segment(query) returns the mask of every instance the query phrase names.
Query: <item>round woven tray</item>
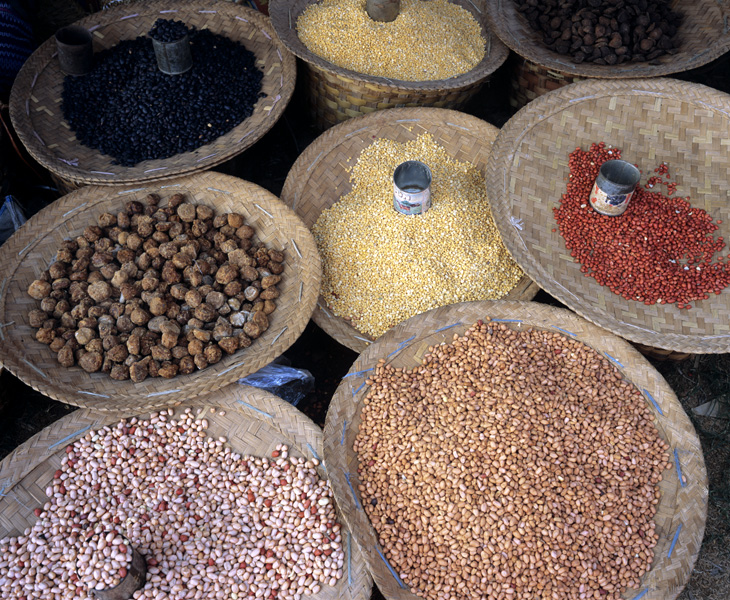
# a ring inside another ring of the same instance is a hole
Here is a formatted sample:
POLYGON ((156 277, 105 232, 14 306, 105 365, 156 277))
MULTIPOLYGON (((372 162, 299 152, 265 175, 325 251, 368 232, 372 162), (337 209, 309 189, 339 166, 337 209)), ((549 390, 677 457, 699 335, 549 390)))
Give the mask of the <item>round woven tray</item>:
POLYGON ((494 33, 513 51, 525 59, 557 73, 582 77, 623 78, 656 77, 685 71, 699 67, 715 59, 730 49, 730 34, 726 20, 729 14, 726 3, 715 0, 675 0, 671 2, 672 9, 682 13, 684 18, 675 38, 680 44, 677 54, 662 56, 651 62, 630 62, 617 65, 598 65, 586 62, 578 64, 572 62, 571 57, 560 54, 547 48, 542 41, 542 36, 531 28, 522 14, 518 12, 515 0, 490 0, 485 3, 488 24, 494 33))
MULTIPOLYGON (((362 151, 377 138, 393 139, 402 143, 413 140, 427 132, 457 160, 469 162, 481 170, 485 169, 492 144, 498 132, 497 128, 475 117, 454 111, 434 108, 400 108, 356 118, 341 124, 322 134, 301 154, 289 172, 282 191, 282 200, 293 209, 311 230, 321 213, 351 191, 350 171, 362 151)), ((336 316, 327 308, 325 300, 320 297, 312 319, 333 338, 359 354, 375 339, 361 332, 344 319, 336 316)), ((513 300, 528 300, 533 298, 540 288, 526 276, 504 297, 513 300)))
POLYGON ((389 599, 414 600, 418 597, 394 577, 381 552, 376 533, 361 506, 362 499, 359 493, 358 458, 352 447, 361 422, 360 413, 363 399, 368 392, 367 377, 381 358, 394 367, 410 369, 420 364, 430 346, 451 342, 454 335, 461 335, 478 320, 487 317, 502 321, 516 329, 527 327, 561 333, 581 341, 609 358, 629 381, 641 391, 655 416, 655 423, 662 438, 669 443, 676 462, 676 468, 665 471, 660 485, 661 497, 654 520, 659 538, 652 567, 642 578, 640 592, 631 592, 624 597, 648 600, 674 600, 688 580, 699 551, 704 532, 708 497, 707 478, 700 442, 689 420, 671 389, 665 381, 645 359, 627 343, 566 310, 536 303, 495 301, 455 304, 418 315, 394 327, 360 355, 337 389, 328 411, 324 435, 324 455, 336 499, 355 538, 359 543, 378 589, 389 599))
POLYGON ((449 79, 418 82, 398 80, 367 75, 339 67, 310 52, 299 39, 296 29, 297 19, 306 8, 317 0, 273 0, 269 4, 272 25, 287 48, 304 62, 307 79, 307 87, 314 121, 321 130, 347 119, 387 108, 414 106, 428 106, 457 109, 463 106, 504 62, 508 55, 508 50, 489 29, 486 24, 486 17, 481 3, 476 4, 466 0, 454 0, 454 3, 469 11, 481 25, 486 44, 485 58, 473 69, 467 73, 449 79))
POLYGON ((146 34, 157 18, 173 18, 200 29, 205 28, 241 43, 256 55, 257 66, 263 70, 262 91, 266 96, 258 101, 251 116, 226 134, 196 150, 161 159, 144 161, 132 167, 115 165, 111 157, 79 143, 63 117, 60 107, 63 79, 57 59, 55 41, 51 38, 41 45, 25 64, 16 78, 10 97, 10 116, 19 137, 30 153, 40 164, 59 177, 69 182, 109 185, 159 180, 208 169, 227 160, 248 148, 264 135, 281 116, 294 90, 296 74, 295 59, 278 40, 268 18, 256 11, 230 2, 210 0, 196 0, 174 4, 159 0, 115 7, 95 13, 75 23, 92 30, 95 53, 113 46, 120 41, 146 34))
MULTIPOLYGON (((208 435, 215 438, 224 435, 233 451, 243 455, 270 456, 278 444, 288 444, 291 457, 318 458, 322 456, 322 433, 317 425, 295 408, 273 395, 256 388, 234 384, 208 396, 187 403, 174 410, 177 415, 189 407, 196 416, 209 422, 208 435), (219 409, 225 409, 222 416, 219 409)), ((37 521, 32 511, 47 501, 45 491, 66 454, 66 447, 92 430, 132 417, 146 418, 149 414, 130 410, 120 414, 106 414, 91 410, 81 410, 64 417, 35 435, 0 462, 0 537, 20 535, 37 521)), ((366 569, 362 555, 339 514, 343 528, 343 548, 346 553, 342 577, 335 587, 324 585, 319 593, 311 597, 317 600, 369 600, 373 582, 366 569)), ((327 473, 321 464, 318 468, 320 477, 327 479, 327 473)))
POLYGON ((624 299, 580 272, 580 265, 573 261, 556 224, 553 213, 567 187, 569 153, 579 146, 587 151, 591 143, 604 141, 623 150, 623 158, 636 163, 643 172, 641 186, 652 171, 664 161, 677 185, 676 197, 690 197, 691 204, 703 208, 715 219, 723 220, 716 234, 730 240, 730 205, 727 200, 727 170, 730 166, 725 133, 730 125, 730 96, 701 85, 659 78, 627 81, 589 80, 576 83, 538 98, 517 113, 500 131, 488 163, 487 176, 495 221, 511 254, 524 270, 544 290, 587 319, 631 341, 648 346, 684 353, 722 353, 730 351, 730 289, 707 300, 692 302, 692 309, 680 310, 673 304, 646 305, 624 299), (514 218, 523 220, 521 231, 512 225, 514 218))
POLYGON ((140 411, 178 404, 182 401, 220 388, 258 370, 280 355, 299 337, 309 320, 317 300, 321 283, 321 264, 313 237, 298 217, 272 194, 257 185, 223 174, 206 172, 163 183, 153 183, 131 189, 101 186, 86 186, 60 199, 34 216, 0 248, 0 351, 3 366, 34 389, 56 400, 81 407, 104 411, 140 411), (77 236, 103 212, 119 210, 125 202, 144 199, 149 193, 160 193, 163 206, 173 193, 183 193, 192 203, 207 205, 215 209, 216 213, 235 212, 242 214, 256 232, 255 239, 286 253, 285 267, 279 287, 281 295, 276 301, 277 308, 270 316, 270 328, 248 348, 240 350, 203 370, 169 379, 149 377, 141 383, 113 380, 106 374, 99 372, 90 374, 78 367, 63 368, 49 347, 35 340, 34 331, 28 323, 28 312, 39 304, 27 295, 28 285, 47 269, 62 241, 77 236))

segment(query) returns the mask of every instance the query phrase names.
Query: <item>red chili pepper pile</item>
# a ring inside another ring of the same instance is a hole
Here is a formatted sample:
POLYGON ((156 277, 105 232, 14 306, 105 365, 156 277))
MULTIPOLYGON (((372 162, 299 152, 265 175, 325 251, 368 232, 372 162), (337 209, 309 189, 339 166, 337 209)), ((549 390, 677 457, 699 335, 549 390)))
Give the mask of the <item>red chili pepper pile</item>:
POLYGON ((619 149, 609 148, 602 142, 592 145, 588 152, 577 148, 569 157, 570 178, 560 206, 554 209, 554 215, 571 256, 581 263, 581 272, 625 298, 651 304, 677 303, 678 308, 691 308, 691 301, 705 299, 713 292, 718 294, 730 284, 730 262, 723 262, 725 257, 719 255, 715 263, 712 256, 725 248, 724 238, 711 235, 719 228, 706 211, 691 206, 687 199, 670 197, 676 189, 676 183, 665 181, 662 176, 669 178, 667 165, 662 164, 644 187, 638 186, 625 212, 619 216, 608 216, 597 213, 590 205, 589 196, 600 167, 605 161, 622 157, 619 149), (661 184, 667 185, 668 195, 646 189, 661 184))

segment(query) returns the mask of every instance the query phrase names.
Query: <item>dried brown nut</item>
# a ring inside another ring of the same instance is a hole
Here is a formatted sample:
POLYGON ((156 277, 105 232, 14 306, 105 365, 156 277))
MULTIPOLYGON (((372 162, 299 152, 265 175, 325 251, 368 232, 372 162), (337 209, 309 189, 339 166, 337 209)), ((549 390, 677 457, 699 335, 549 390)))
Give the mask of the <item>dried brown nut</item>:
POLYGON ((259 298, 264 301, 269 300, 273 300, 279 297, 280 295, 278 288, 274 287, 269 287, 261 292, 259 298))
POLYGON ((89 226, 85 228, 83 233, 84 239, 88 242, 92 243, 98 240, 103 234, 103 232, 101 228, 97 226, 89 226))
POLYGON ((96 331, 90 328, 86 327, 82 327, 75 332, 75 338, 78 343, 85 346, 89 342, 96 337, 96 331))
POLYGON ((193 356, 193 359, 196 367, 200 370, 207 368, 209 364, 203 352, 201 352, 193 356))
POLYGON ((167 260, 171 259, 178 251, 178 244, 171 242, 160 244, 159 249, 160 256, 167 260))
POLYGON ((252 285, 253 286, 249 286, 243 290, 243 294, 246 301, 251 302, 255 301, 259 297, 260 291, 257 287, 252 285))
POLYGON ((52 288, 51 284, 45 281, 39 280, 34 280, 30 285, 27 291, 30 296, 36 300, 40 300, 51 294, 52 288))
POLYGON ((242 283, 238 280, 234 280, 224 286, 223 293, 230 298, 235 296, 241 293, 243 289, 242 283))
POLYGON ((210 207, 199 203, 196 207, 196 213, 197 219, 202 220, 214 219, 215 214, 214 210, 210 207))
POLYGON ((103 356, 103 343, 100 338, 96 338, 89 341, 88 344, 83 348, 88 352, 96 352, 103 356))
POLYGON ((164 298, 160 297, 152 297, 149 302, 149 310, 151 314, 157 316, 165 314, 168 308, 168 303, 164 298))
POLYGON ((190 374, 194 372, 196 367, 195 362, 192 356, 185 356, 180 359, 179 366, 179 374, 190 374))
POLYGON ((139 383, 145 380, 149 374, 148 362, 143 361, 139 361, 134 363, 129 366, 129 373, 130 379, 136 383, 139 383))
POLYGON ((86 279, 87 283, 91 284, 99 282, 105 281, 104 276, 97 270, 93 270, 89 272, 86 279))
POLYGON ((126 342, 129 336, 126 334, 119 335, 109 335, 101 338, 103 343, 103 349, 107 352, 117 345, 122 344, 126 347, 126 342))
POLYGON ((235 353, 238 349, 239 346, 237 337, 225 337, 218 341, 218 345, 229 355, 235 353))
POLYGON ((202 237, 208 232, 209 228, 208 224, 202 220, 197 219, 193 222, 191 231, 194 237, 202 237))
POLYGON ((68 264, 73 262, 74 258, 74 253, 71 249, 63 248, 57 251, 56 256, 56 260, 60 262, 68 264))
POLYGON ((246 348, 250 347, 252 343, 252 339, 247 335, 244 333, 240 333, 237 338, 238 340, 239 348, 246 348))
POLYGON ((153 292, 159 288, 160 280, 154 277, 146 276, 142 278, 141 284, 142 290, 149 292, 153 292))
POLYGON ((188 223, 192 223, 196 218, 196 209, 195 205, 187 203, 181 203, 177 208, 177 214, 181 221, 188 223))
POLYGON ((241 214, 235 213, 229 213, 227 216, 227 225, 235 229, 239 229, 241 227, 245 225, 245 218, 241 214))
POLYGON ((116 364, 111 367, 109 374, 112 379, 121 381, 126 380, 130 378, 130 370, 128 366, 121 364, 116 364))
POLYGON ((182 275, 176 268, 172 261, 166 261, 162 268, 161 277, 164 282, 171 284, 180 283, 182 280, 182 275))
POLYGON ((255 231, 251 226, 247 225, 243 225, 236 230, 236 236, 240 239, 251 239, 254 235, 255 231))
POLYGON ((168 320, 160 324, 160 333, 177 336, 180 334, 181 330, 180 326, 176 322, 168 320))
POLYGON ((151 318, 150 312, 140 308, 136 308, 130 316, 131 321, 136 325, 142 326, 147 324, 151 318))
POLYGON ((141 355, 141 335, 136 335, 132 334, 129 338, 126 343, 127 349, 130 355, 141 355))
POLYGON ((46 345, 50 345, 55 337, 55 332, 54 334, 53 328, 41 328, 36 332, 35 336, 36 340, 46 345))
POLYGON ((276 309, 276 305, 275 301, 271 299, 268 299, 264 301, 264 303, 263 310, 264 314, 268 315, 272 314, 275 310, 276 309))
POLYGON ((203 352, 204 346, 204 342, 198 339, 193 339, 195 340, 189 341, 187 346, 187 350, 190 355, 194 356, 203 352))
POLYGON ((109 213, 102 213, 97 220, 100 227, 106 228, 115 226, 117 223, 117 218, 113 214, 109 213))
POLYGON ((130 277, 128 273, 124 270, 120 269, 120 270, 116 271, 111 279, 111 285, 119 289, 122 285, 128 281, 130 277))
POLYGON ((190 284, 192 288, 202 285, 204 275, 200 271, 196 264, 186 268, 183 273, 183 279, 190 284))
POLYGON ((30 326, 34 328, 38 328, 42 326, 43 322, 47 320, 49 316, 47 312, 37 309, 32 309, 28 314, 28 318, 30 326))
POLYGON ((67 269, 65 264, 57 261, 50 265, 48 270, 50 278, 55 280, 67 276, 67 269))
POLYGON ((129 229, 131 225, 131 220, 129 215, 125 212, 118 212, 117 215, 117 225, 120 229, 125 230, 129 229))
POLYGON ((263 289, 266 289, 273 286, 277 284, 281 281, 281 277, 277 275, 270 275, 268 276, 264 276, 261 280, 261 285, 263 289))
POLYGON ((185 295, 184 299, 186 304, 191 307, 194 308, 198 307, 203 301, 203 297, 198 290, 194 289, 190 289, 185 295))
POLYGON ((102 354, 99 352, 84 352, 82 356, 78 359, 78 363, 81 368, 90 373, 96 372, 100 370, 102 366, 103 360, 102 354))
POLYGON ((145 207, 141 202, 137 201, 129 201, 125 206, 128 215, 138 215, 144 213, 145 207))
POLYGON ((86 257, 81 257, 83 258, 78 258, 72 261, 71 266, 71 271, 86 271, 90 265, 90 258, 86 257))
POLYGON ((258 280, 259 274, 257 270, 252 266, 245 266, 240 269, 241 277, 245 280, 251 282, 258 280))
POLYGON ((167 348, 170 349, 176 346, 178 342, 179 336, 175 334, 163 332, 161 338, 161 344, 167 348))
POLYGON ((57 352, 57 359, 60 364, 64 367, 72 367, 75 363, 74 349, 67 345, 57 352))
POLYGON ((283 263, 285 259, 285 255, 284 252, 274 249, 269 249, 268 254, 271 262, 283 263))
POLYGON ((257 310, 252 313, 250 318, 250 322, 257 324, 260 328, 262 332, 268 329, 269 325, 269 320, 265 313, 261 310, 257 310))
POLYGON ((178 373, 179 369, 178 365, 170 362, 166 362, 161 365, 158 371, 158 376, 168 379, 174 378, 178 373))
POLYGON ((215 344, 211 344, 205 348, 204 353, 205 358, 208 362, 208 364, 214 364, 220 361, 223 357, 223 353, 220 347, 215 344))
POLYGON ((110 298, 113 292, 111 285, 105 281, 100 281, 90 285, 87 291, 88 295, 96 302, 102 302, 110 298))
POLYGON ((117 318, 116 322, 116 326, 119 332, 131 332, 134 328, 135 325, 132 320, 130 316, 125 314, 117 318))
POLYGON ((211 306, 207 303, 203 302, 195 308, 194 312, 194 316, 204 322, 211 322, 215 320, 218 315, 216 310, 211 306))
POLYGON ((263 332, 261 328, 255 322, 249 321, 244 324, 243 329, 244 333, 251 338, 254 339, 258 338, 263 332))
POLYGON ((235 266, 227 263, 220 266, 217 271, 215 278, 216 282, 224 285, 229 283, 233 281, 238 278, 238 268, 235 266))
POLYGON ((136 233, 130 233, 126 240, 125 246, 131 250, 135 251, 141 248, 143 243, 143 238, 136 233))
POLYGON ((219 310, 223 307, 226 301, 226 298, 224 294, 218 291, 211 291, 206 294, 205 302, 214 308, 214 309, 219 310))
POLYGON ((121 363, 129 356, 129 352, 127 347, 122 344, 118 344, 110 349, 107 354, 108 357, 115 362, 121 363))
POLYGON ((63 337, 58 337, 58 336, 53 339, 49 345, 50 350, 57 353, 63 348, 64 348, 66 344, 66 340, 63 339, 63 337))
POLYGON ((150 268, 152 263, 152 257, 148 253, 144 252, 136 258, 135 262, 139 269, 146 270, 150 268))
POLYGON ((189 353, 186 346, 181 346, 179 345, 172 348, 171 352, 173 359, 178 360, 184 357, 189 355, 189 353))
POLYGON ((137 231, 140 236, 144 238, 150 237, 155 231, 155 220, 150 216, 145 215, 141 215, 137 222, 137 231))
POLYGON ((203 342, 210 342, 212 338, 212 332, 200 328, 196 328, 192 330, 192 332, 194 338, 203 342))
POLYGON ((169 236, 173 239, 175 239, 183 233, 184 229, 184 225, 180 222, 173 222, 168 232, 169 236))
POLYGON ((162 345, 156 345, 151 347, 151 355, 154 360, 162 362, 163 361, 169 361, 172 359, 172 355, 170 349, 162 345))
POLYGON ((226 337, 230 337, 233 332, 233 327, 231 323, 223 317, 219 317, 215 325, 213 332, 213 338, 216 342, 226 337))

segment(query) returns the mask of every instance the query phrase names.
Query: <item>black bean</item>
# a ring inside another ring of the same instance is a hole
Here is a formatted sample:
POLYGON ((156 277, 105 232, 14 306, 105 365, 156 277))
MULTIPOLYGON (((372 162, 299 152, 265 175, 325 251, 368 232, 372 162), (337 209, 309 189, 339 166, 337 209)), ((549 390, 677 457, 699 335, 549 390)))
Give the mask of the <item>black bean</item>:
POLYGON ((93 71, 83 77, 65 77, 62 95, 63 115, 81 144, 94 148, 112 157, 117 165, 131 166, 145 160, 166 158, 182 152, 191 151, 224 135, 252 114, 255 103, 264 95, 261 91, 262 73, 256 66, 254 54, 237 42, 209 31, 185 27, 190 39, 193 68, 181 75, 166 75, 158 69, 151 38, 145 36, 123 41, 113 47, 95 54, 93 71))

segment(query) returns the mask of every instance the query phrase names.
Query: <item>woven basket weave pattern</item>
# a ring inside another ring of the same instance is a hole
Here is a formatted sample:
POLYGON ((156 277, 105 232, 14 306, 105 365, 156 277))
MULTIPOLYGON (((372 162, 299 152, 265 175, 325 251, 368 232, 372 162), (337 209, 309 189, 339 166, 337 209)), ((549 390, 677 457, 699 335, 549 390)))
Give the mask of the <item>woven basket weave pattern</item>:
POLYGON ((256 11, 227 1, 199 0, 177 4, 173 9, 168 2, 157 0, 115 7, 95 13, 77 23, 91 30, 95 52, 114 46, 120 41, 146 34, 158 17, 174 18, 201 29, 205 28, 239 42, 256 55, 256 65, 263 70, 262 91, 266 96, 258 101, 251 116, 226 134, 214 141, 191 152, 182 153, 168 158, 144 161, 132 167, 115 166, 112 158, 94 149, 81 145, 63 118, 60 106, 63 78, 55 54, 54 39, 47 40, 28 60, 17 77, 10 97, 10 115, 19 137, 35 160, 65 182, 109 184, 123 184, 164 179, 208 169, 225 161, 248 148, 265 134, 281 116, 294 90, 296 75, 296 61, 276 36, 268 18, 256 11))
POLYGON ((304 330, 314 308, 321 284, 321 264, 313 237, 297 216, 273 195, 258 186, 227 175, 206 172, 194 176, 132 189, 103 186, 87 186, 62 198, 30 219, 0 248, 0 346, 4 366, 31 387, 52 398, 73 405, 107 411, 146 410, 167 406, 216 390, 263 367, 287 349, 304 330), (203 370, 169 379, 149 378, 138 385, 130 381, 115 381, 102 372, 88 374, 79 367, 63 368, 49 347, 36 341, 28 320, 28 312, 39 304, 27 294, 28 285, 47 269, 62 241, 80 235, 85 227, 96 223, 96 216, 107 211, 115 213, 129 200, 143 200, 150 193, 159 193, 164 206, 166 198, 177 192, 184 194, 189 202, 211 206, 218 213, 239 212, 256 231, 254 239, 285 252, 285 267, 279 287, 281 295, 276 301, 277 308, 270 316, 270 328, 248 348, 240 350, 203 370))
POLYGON ((285 46, 303 61, 312 114, 317 126, 322 130, 347 119, 379 110, 396 107, 427 106, 458 109, 463 106, 504 62, 508 54, 507 49, 487 27, 483 6, 464 0, 455 0, 455 3, 470 11, 474 17, 482 26, 484 36, 487 41, 485 58, 475 68, 465 74, 444 80, 413 82, 370 76, 336 66, 309 51, 299 39, 296 30, 296 22, 299 16, 315 0, 273 0, 269 6, 273 26, 285 46))
POLYGON ((337 390, 328 411, 324 439, 325 459, 337 500, 354 535, 359 542, 378 588, 388 600, 416 600, 417 596, 395 578, 382 555, 375 531, 362 508, 362 500, 358 490, 358 458, 352 447, 359 428, 362 402, 368 390, 366 379, 381 358, 393 367, 410 369, 420 364, 430 345, 451 342, 454 335, 460 335, 477 320, 487 317, 500 320, 517 329, 528 327, 549 330, 573 337, 606 355, 642 393, 653 413, 660 436, 669 443, 676 468, 665 471, 660 485, 661 497, 654 520, 659 538, 652 567, 642 578, 640 590, 625 593, 627 600, 640 597, 646 600, 673 600, 686 585, 699 551, 704 533, 708 497, 707 476, 700 442, 689 420, 672 390, 648 362, 627 343, 566 310, 534 303, 497 301, 456 304, 419 315, 396 326, 361 354, 337 390))
POLYGON ((639 80, 617 81, 591 79, 567 86, 536 99, 516 114, 501 130, 488 163, 487 178, 495 221, 512 256, 543 289, 581 315, 624 338, 647 346, 685 353, 717 353, 730 351, 730 289, 702 301, 692 302, 692 310, 680 310, 674 305, 651 305, 625 300, 580 272, 580 265, 571 258, 552 214, 566 188, 569 153, 579 146, 587 150, 592 142, 604 142, 622 149, 624 159, 637 163, 642 172, 641 186, 660 163, 667 162, 672 178, 679 184, 675 196, 690 197, 690 203, 707 211, 714 219, 723 221, 715 235, 730 239, 730 205, 727 198, 727 183, 730 164, 726 146, 730 115, 730 96, 701 85, 660 78, 639 80), (519 231, 512 225, 513 219, 522 219, 524 227, 519 231))
MULTIPOLYGON (((321 213, 351 191, 350 169, 357 161, 362 151, 377 138, 387 138, 403 143, 414 140, 427 132, 456 160, 471 163, 481 170, 485 169, 492 144, 498 132, 497 128, 475 117, 450 110, 431 108, 399 108, 364 116, 341 124, 327 131, 314 141, 299 157, 288 174, 282 192, 282 200, 293 209, 311 230, 321 213)), ((373 339, 360 332, 344 319, 334 316, 326 306, 324 299, 320 297, 312 319, 334 339, 356 352, 362 352, 373 339)), ((534 297, 539 288, 527 277, 523 277, 505 298, 515 300, 528 300, 534 297)))
MULTIPOLYGON (((268 393, 257 389, 234 384, 217 393, 186 404, 175 410, 177 415, 188 406, 198 418, 205 418, 209 421, 208 434, 213 437, 225 436, 230 447, 237 453, 268 457, 278 444, 288 444, 291 456, 318 458, 323 455, 321 430, 307 417, 287 403, 268 393), (211 407, 217 409, 215 414, 210 412, 211 407)), ((119 415, 109 415, 89 410, 75 412, 43 430, 13 452, 0 463, 0 537, 19 534, 36 521, 33 510, 47 501, 45 491, 65 455, 65 447, 90 431, 132 416, 144 418, 148 415, 130 412, 119 415)), ((334 588, 325 584, 313 600, 370 600, 372 583, 357 545, 350 540, 350 532, 343 530, 343 548, 346 553, 344 573, 334 588)), ((327 478, 326 470, 321 465, 318 470, 321 477, 327 478)))

